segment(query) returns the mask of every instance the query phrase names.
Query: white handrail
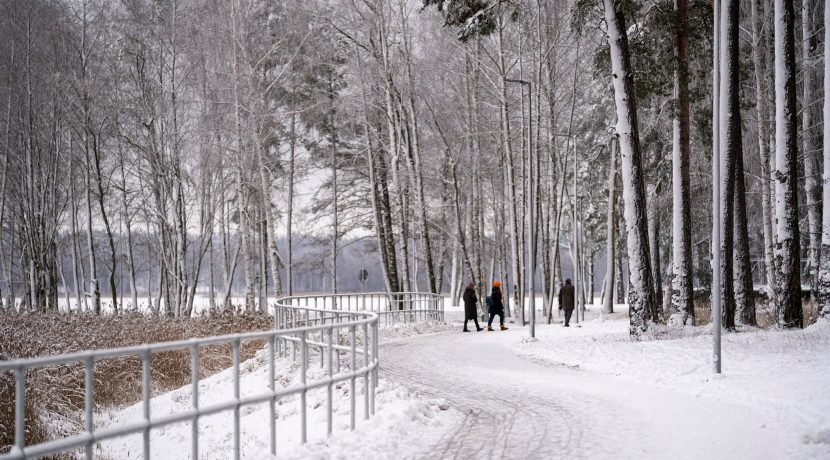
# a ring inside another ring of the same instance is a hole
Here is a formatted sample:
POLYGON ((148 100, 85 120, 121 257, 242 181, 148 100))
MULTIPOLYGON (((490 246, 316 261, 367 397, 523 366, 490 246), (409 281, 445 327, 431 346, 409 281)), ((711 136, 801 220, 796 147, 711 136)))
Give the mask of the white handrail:
POLYGON ((270 411, 270 452, 276 455, 276 418, 275 401, 284 396, 299 395, 301 441, 306 442, 307 424, 305 396, 309 390, 327 388, 327 432, 331 435, 333 414, 332 387, 339 382, 349 382, 351 393, 351 428, 355 428, 357 379, 364 380, 364 418, 368 419, 375 411, 375 392, 378 376, 378 325, 380 316, 404 315, 401 320, 443 319, 443 309, 438 295, 416 293, 387 294, 371 293, 291 297, 278 300, 273 306, 275 329, 270 331, 243 333, 134 346, 13 360, 0 362, 0 372, 13 372, 15 377, 15 443, 9 452, 0 455, 0 460, 25 459, 84 449, 86 458, 93 458, 95 444, 101 441, 131 434, 143 434, 143 457, 149 460, 151 452, 150 434, 152 429, 180 422, 192 422, 192 458, 199 458, 198 426, 200 417, 226 411, 234 412, 234 458, 240 458, 240 407, 268 402, 270 411), (25 419, 24 415, 27 373, 51 366, 83 363, 85 376, 84 429, 80 433, 60 439, 25 446, 25 419), (94 429, 93 421, 95 396, 93 374, 96 360, 138 355, 142 361, 142 390, 143 419, 113 428, 94 429), (192 382, 190 386, 192 405, 190 409, 168 415, 152 415, 149 410, 152 391, 150 378, 152 354, 171 350, 187 350, 191 353, 192 382), (199 404, 198 367, 201 346, 231 344, 233 356, 232 366, 234 398, 227 402, 205 405, 199 404), (244 342, 267 340, 270 383, 266 391, 240 398, 240 348, 244 342), (275 389, 274 363, 278 355, 289 356, 288 347, 294 360, 300 347, 300 383, 282 389, 275 389), (320 350, 320 366, 327 369, 326 377, 308 383, 309 348, 320 350), (349 359, 348 371, 341 370, 341 359, 349 359), (348 345, 339 344, 345 331, 348 338, 348 345), (324 302, 314 298, 334 299, 328 307, 324 302), (357 310, 357 298, 368 308, 357 310), (377 301, 381 298, 389 300, 383 305, 377 301), (324 308, 309 307, 310 302, 324 308))

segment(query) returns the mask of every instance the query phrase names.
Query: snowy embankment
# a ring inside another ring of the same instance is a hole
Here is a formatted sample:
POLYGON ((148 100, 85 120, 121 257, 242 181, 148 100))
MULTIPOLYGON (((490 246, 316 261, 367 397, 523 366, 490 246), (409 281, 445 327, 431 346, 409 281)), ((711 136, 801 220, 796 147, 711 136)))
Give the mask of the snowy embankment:
MULTIPOLYGON (((300 445, 299 397, 295 395, 279 399, 277 406, 277 457, 282 458, 373 458, 408 458, 416 456, 455 423, 459 415, 442 400, 422 397, 381 377, 376 394, 376 415, 364 421, 362 378, 357 380, 356 409, 356 431, 350 431, 350 384, 346 382, 335 385, 333 401, 333 436, 326 437, 326 389, 313 390, 308 393, 308 444, 300 445)), ((234 432, 233 411, 199 418, 199 458, 233 458, 234 432)), ((243 458, 270 458, 268 403, 241 408, 241 449, 243 458)), ((151 458, 190 458, 192 426, 189 422, 151 430, 151 458)), ((268 388, 268 353, 262 349, 256 356, 240 365, 240 391, 242 397, 260 393, 268 388)), ((202 404, 213 404, 231 400, 233 393, 233 374, 230 368, 200 382, 199 399, 202 404)), ((191 389, 190 385, 153 397, 150 413, 159 416, 186 411, 192 407, 191 389)), ((142 436, 138 434, 103 442, 96 454, 104 458, 142 458, 142 436)), ((128 407, 96 413, 96 429, 118 426, 142 418, 142 403, 128 407)), ((442 323, 398 325, 381 330, 381 341, 444 330, 448 327, 442 323)), ((299 364, 281 358, 276 361, 276 389, 292 386, 299 381, 299 364)), ((325 372, 313 355, 307 381, 312 382, 325 376, 325 372)))
MULTIPOLYGON (((524 342, 515 344, 513 349, 521 356, 546 363, 588 373, 613 376, 641 383, 689 397, 741 406, 754 415, 760 426, 775 431, 791 444, 787 447, 793 458, 830 458, 830 360, 830 321, 824 321, 802 330, 785 331, 759 330, 724 334, 722 344, 723 374, 713 374, 711 361, 712 340, 710 327, 686 328, 683 332, 684 338, 631 342, 628 335, 628 314, 623 307, 618 313, 598 317, 589 311, 587 320, 575 327, 567 328, 556 325, 538 329, 539 342, 524 342)), ((724 430, 733 431, 742 428, 724 426, 724 430)))

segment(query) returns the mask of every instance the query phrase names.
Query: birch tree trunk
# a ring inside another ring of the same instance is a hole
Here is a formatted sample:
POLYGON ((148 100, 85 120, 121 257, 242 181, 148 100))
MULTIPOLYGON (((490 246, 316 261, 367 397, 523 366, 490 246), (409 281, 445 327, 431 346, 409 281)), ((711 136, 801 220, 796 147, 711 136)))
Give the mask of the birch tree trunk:
POLYGON ((424 189, 423 178, 423 170, 421 160, 421 148, 418 118, 415 101, 415 94, 416 88, 412 60, 412 41, 406 9, 405 2, 401 1, 400 6, 403 41, 403 47, 406 72, 409 88, 409 92, 407 100, 407 106, 402 108, 408 123, 409 143, 408 154, 418 202, 418 208, 421 230, 421 237, 424 259, 430 292, 437 293, 437 285, 429 222, 427 214, 427 206, 424 189))
POLYGON ((606 254, 606 272, 604 285, 603 289, 604 295, 603 313, 608 314, 613 313, 614 300, 615 258, 615 230, 616 178, 617 172, 616 158, 617 154, 616 149, 616 139, 612 138, 609 149, 610 153, 609 180, 608 184, 609 190, 608 196, 606 254))
POLYGON ((623 12, 617 9, 617 3, 613 0, 603 0, 605 19, 608 26, 608 38, 612 67, 612 79, 615 95, 617 122, 616 130, 620 137, 620 145, 622 162, 623 194, 625 201, 625 213, 630 285, 628 294, 630 325, 630 335, 636 340, 649 329, 648 312, 653 310, 655 301, 653 287, 652 273, 649 254, 645 186, 642 168, 636 103, 625 22, 623 12))
POLYGON ((689 26, 688 17, 688 0, 675 0, 674 5, 677 22, 675 29, 675 59, 674 84, 675 110, 672 122, 673 129, 672 176, 672 249, 671 280, 672 288, 670 325, 677 326, 694 322, 691 229, 691 192, 689 167, 690 163, 690 105, 688 89, 689 75, 688 50, 689 40, 687 30, 689 26))
POLYGON ((287 292, 288 296, 293 295, 293 225, 295 182, 296 142, 297 138, 296 133, 296 113, 292 111, 290 124, 289 143, 288 183, 288 202, 286 214, 287 249, 286 279, 287 285, 287 292))
POLYGON ((752 40, 752 53, 755 77, 755 86, 756 106, 758 122, 758 142, 761 171, 762 215, 762 224, 764 240, 764 251, 767 285, 767 290, 771 299, 775 294, 775 275, 776 271, 774 250, 775 244, 775 236, 773 232, 773 223, 774 213, 772 207, 772 194, 771 187, 772 181, 770 163, 770 128, 767 89, 766 68, 763 60, 762 49, 767 47, 763 41, 762 32, 763 19, 759 13, 759 0, 750 1, 751 6, 752 40))
POLYGON ((827 56, 830 56, 830 2, 825 2, 824 19, 824 53, 825 57, 824 80, 823 132, 824 136, 823 153, 823 187, 822 238, 822 244, 820 256, 820 266, 818 287, 816 292, 817 304, 820 316, 826 319, 830 319, 830 121, 830 99, 826 95, 830 95, 830 66, 827 61, 827 56))
MULTIPOLYGON (((655 300, 652 311, 650 312, 651 320, 657 322, 659 319, 659 309, 663 294, 662 283, 659 235, 660 235, 660 225, 658 211, 658 207, 656 203, 652 203, 648 217, 649 239, 649 244, 651 260, 651 264, 653 271, 653 281, 655 300)), ((648 196, 655 198, 654 202, 660 194, 660 183, 648 186, 649 191, 648 196)))
POLYGON ((233 79, 234 117, 236 139, 237 183, 237 195, 236 199, 239 223, 240 242, 244 260, 245 286, 245 308, 249 310, 253 307, 255 296, 255 282, 253 272, 253 263, 248 225, 249 221, 248 208, 249 194, 246 189, 244 172, 243 155, 244 145, 242 133, 241 106, 239 87, 240 78, 237 48, 237 41, 240 34, 237 27, 238 8, 235 1, 232 4, 231 19, 232 25, 231 36, 233 79))
POLYGON ((784 0, 774 0, 775 20, 775 84, 776 106, 776 169, 775 173, 776 189, 776 230, 778 238, 776 245, 776 256, 778 295, 776 299, 779 319, 784 327, 803 327, 801 292, 800 259, 800 232, 798 222, 798 196, 797 181, 798 169, 797 160, 798 154, 796 88, 795 45, 794 23, 795 19, 794 5, 792 1, 784 0))
POLYGON ((807 0, 802 0, 802 40, 801 44, 802 56, 802 84, 803 92, 801 113, 802 123, 802 140, 804 163, 805 185, 805 192, 808 221, 809 247, 808 266, 805 281, 810 285, 811 290, 815 290, 817 284, 821 243, 821 228, 822 210, 820 176, 820 168, 817 157, 818 145, 814 128, 815 122, 813 104, 815 100, 814 62, 811 53, 813 30, 811 8, 816 4, 807 0))

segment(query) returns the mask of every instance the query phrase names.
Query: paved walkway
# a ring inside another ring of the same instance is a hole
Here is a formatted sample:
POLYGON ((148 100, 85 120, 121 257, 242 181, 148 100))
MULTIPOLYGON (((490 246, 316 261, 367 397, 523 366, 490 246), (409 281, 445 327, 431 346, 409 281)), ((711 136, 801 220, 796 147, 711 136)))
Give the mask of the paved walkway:
POLYGON ((786 458, 780 447, 782 443, 773 430, 767 429, 745 407, 680 396, 637 383, 562 367, 550 366, 517 357, 509 348, 527 334, 523 328, 501 332, 443 333, 384 344, 381 349, 381 374, 424 394, 443 398, 466 417, 435 446, 425 446, 424 458, 513 458, 517 459, 584 458, 786 458))

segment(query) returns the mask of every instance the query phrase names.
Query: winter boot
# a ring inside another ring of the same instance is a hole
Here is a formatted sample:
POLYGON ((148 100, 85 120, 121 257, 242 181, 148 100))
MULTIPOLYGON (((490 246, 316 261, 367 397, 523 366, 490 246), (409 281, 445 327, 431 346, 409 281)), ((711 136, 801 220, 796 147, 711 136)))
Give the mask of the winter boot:
POLYGON ((494 329, 490 326, 488 324, 487 329, 487 331, 494 331, 494 329))
POLYGON ((484 328, 479 327, 477 329, 478 333, 479 332, 485 329, 482 329, 484 328))
POLYGON ((465 328, 462 332, 471 332, 470 330, 465 328))
POLYGON ((504 331, 509 329, 504 325, 502 324, 500 327, 501 330, 504 331))

